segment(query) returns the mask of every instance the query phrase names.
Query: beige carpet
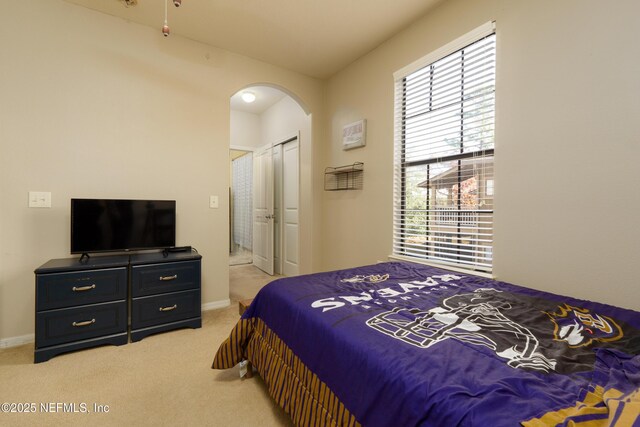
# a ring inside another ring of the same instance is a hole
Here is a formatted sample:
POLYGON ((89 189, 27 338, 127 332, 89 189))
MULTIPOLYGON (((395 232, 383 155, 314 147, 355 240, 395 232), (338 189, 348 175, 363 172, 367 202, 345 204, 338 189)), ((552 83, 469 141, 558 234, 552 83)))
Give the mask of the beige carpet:
POLYGON ((0 350, 0 402, 33 403, 37 404, 37 413, 0 413, 0 425, 23 426, 46 425, 90 425, 94 426, 129 425, 250 426, 291 426, 290 418, 271 400, 261 377, 240 380, 238 368, 220 371, 210 369, 214 353, 220 343, 224 340, 239 317, 237 298, 252 298, 259 288, 273 279, 251 266, 231 267, 231 297, 233 301, 230 307, 203 313, 203 327, 195 330, 186 329, 150 336, 138 342, 120 346, 107 346, 65 354, 39 364, 33 364, 33 344, 0 350), (83 402, 90 413, 62 413, 42 413, 41 403, 55 408, 56 403, 75 404, 79 411, 83 402), (93 413, 94 405, 108 405, 109 413, 93 413))
POLYGON ((246 249, 241 247, 239 247, 231 253, 230 252, 229 259, 229 265, 232 266, 239 265, 252 264, 253 260, 253 255, 252 251, 246 249))
POLYGON ((252 265, 240 265, 238 266, 230 266, 230 300, 235 301, 247 298, 253 298, 264 285, 282 276, 269 276, 257 268, 252 265))

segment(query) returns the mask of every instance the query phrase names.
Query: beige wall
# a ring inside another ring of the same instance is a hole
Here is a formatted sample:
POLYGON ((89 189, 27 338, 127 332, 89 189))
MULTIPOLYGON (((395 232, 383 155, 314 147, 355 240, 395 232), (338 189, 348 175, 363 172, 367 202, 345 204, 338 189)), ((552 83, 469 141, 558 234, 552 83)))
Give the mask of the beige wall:
POLYGON ((637 262, 640 258, 640 228, 637 224, 640 207, 640 167, 636 166, 640 155, 638 120, 640 116, 640 57, 638 51, 640 4, 634 0, 619 1, 612 4, 595 0, 577 1, 449 0, 401 33, 329 80, 327 87, 325 109, 329 140, 320 168, 364 161, 364 190, 323 193, 323 270, 376 262, 392 252, 393 72, 491 19, 497 21, 497 103, 494 271, 499 279, 541 289, 640 310, 637 262), (367 147, 345 152, 340 149, 341 126, 361 118, 368 119, 367 147))
POLYGON ((261 123, 259 115, 241 111, 231 110, 230 113, 230 144, 232 147, 253 148, 259 148, 261 141, 261 123))
MULTIPOLYGON (((247 85, 266 82, 287 88, 303 100, 316 119, 321 119, 322 86, 319 81, 267 64, 178 37, 163 38, 158 30, 145 27, 57 0, 37 0, 26 2, 3 2, 3 23, 0 27, 0 252, 0 340, 33 334, 34 306, 34 269, 51 258, 69 257, 69 198, 78 197, 177 199, 177 245, 194 245, 203 256, 203 303, 228 300, 228 213, 230 96, 247 85), (27 193, 31 190, 52 192, 52 209, 27 209, 27 193), (220 209, 208 209, 209 194, 220 196, 220 209)), ((319 254, 311 248, 308 269, 319 254)), ((314 141, 322 139, 315 126, 314 141)))
POLYGON ((309 141, 310 137, 310 119, 298 103, 289 96, 286 96, 279 101, 267 110, 260 116, 261 122, 261 145, 274 144, 284 141, 300 133, 301 140, 309 141))

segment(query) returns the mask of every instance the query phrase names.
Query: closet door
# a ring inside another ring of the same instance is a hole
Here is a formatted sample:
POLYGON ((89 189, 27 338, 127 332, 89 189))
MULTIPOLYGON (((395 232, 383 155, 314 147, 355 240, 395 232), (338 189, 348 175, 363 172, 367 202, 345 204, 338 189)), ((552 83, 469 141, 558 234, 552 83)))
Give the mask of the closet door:
POLYGON ((254 162, 253 187, 254 191, 253 200, 253 264, 268 274, 273 276, 274 270, 274 185, 273 162, 272 149, 270 145, 262 148, 254 154, 254 162))
POLYGON ((282 219, 281 223, 282 233, 282 273, 286 276, 294 276, 299 274, 299 139, 294 140, 283 144, 282 157, 282 219))
POLYGON ((282 261, 283 246, 282 241, 283 233, 282 228, 283 220, 282 216, 283 208, 283 168, 282 149, 283 145, 280 144, 273 147, 272 155, 273 157, 274 184, 274 268, 275 274, 279 275, 283 274, 282 261))

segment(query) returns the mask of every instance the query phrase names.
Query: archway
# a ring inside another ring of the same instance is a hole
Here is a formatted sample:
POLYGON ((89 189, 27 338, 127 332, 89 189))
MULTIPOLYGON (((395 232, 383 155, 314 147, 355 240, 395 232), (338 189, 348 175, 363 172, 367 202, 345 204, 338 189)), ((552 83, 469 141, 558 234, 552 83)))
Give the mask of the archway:
POLYGON ((260 83, 245 86, 230 97, 230 150, 237 158, 231 161, 230 194, 230 264, 250 263, 270 274, 299 275, 303 255, 299 243, 302 228, 310 226, 305 221, 304 203, 300 198, 302 187, 310 187, 311 177, 309 170, 301 170, 300 165, 307 158, 311 158, 311 117, 308 107, 294 94, 281 86, 265 83, 260 83), (251 191, 246 191, 250 175, 251 191), (239 187, 244 179, 244 188, 239 187), (251 173, 246 169, 251 166, 251 173))

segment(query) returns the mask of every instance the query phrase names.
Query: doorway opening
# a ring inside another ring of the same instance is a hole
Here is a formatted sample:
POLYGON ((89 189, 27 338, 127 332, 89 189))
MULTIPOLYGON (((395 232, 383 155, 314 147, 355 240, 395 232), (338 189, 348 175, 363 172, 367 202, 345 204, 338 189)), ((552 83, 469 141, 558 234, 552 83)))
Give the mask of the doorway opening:
POLYGON ((253 242, 252 208, 253 204, 253 153, 250 151, 230 149, 230 156, 231 168, 229 203, 230 209, 230 220, 229 265, 236 265, 251 264, 253 260, 252 246, 253 242))
POLYGON ((300 270, 300 250, 299 246, 300 226, 300 153, 305 141, 310 142, 311 132, 311 119, 297 100, 279 88, 264 85, 255 85, 241 90, 230 98, 231 111, 230 144, 233 159, 231 166, 230 211, 230 265, 249 263, 270 275, 298 275, 300 270), (252 189, 239 189, 240 185, 249 181, 247 170, 243 167, 250 162, 252 170, 252 189), (247 217, 251 222, 251 226, 247 225, 247 217))

